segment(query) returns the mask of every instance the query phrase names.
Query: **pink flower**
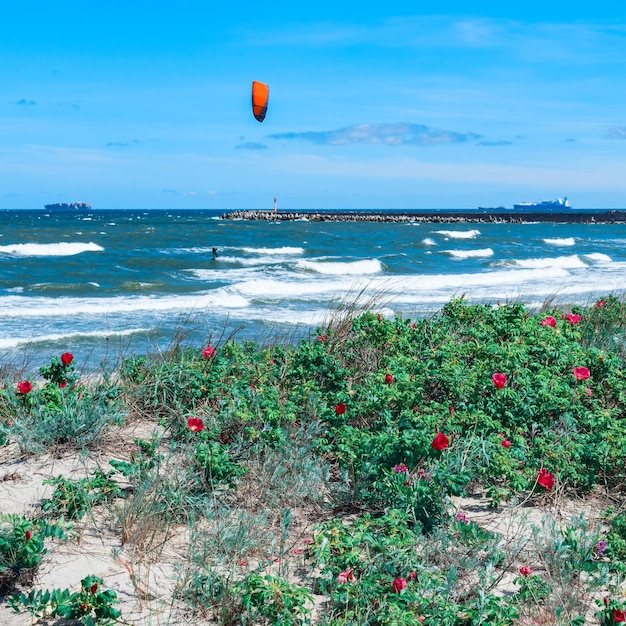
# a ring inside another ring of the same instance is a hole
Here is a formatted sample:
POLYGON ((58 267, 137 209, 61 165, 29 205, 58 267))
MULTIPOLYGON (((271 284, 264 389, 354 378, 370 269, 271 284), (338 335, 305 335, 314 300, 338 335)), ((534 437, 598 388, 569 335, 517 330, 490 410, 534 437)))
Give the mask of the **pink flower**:
POLYGON ((409 581, 411 581, 416 579, 417 575, 416 571, 412 571, 408 574, 407 579, 409 581))
POLYGON ((207 360, 208 360, 215 356, 216 351, 213 347, 209 345, 202 350, 202 357, 207 360))
POLYGON ((292 554, 297 555, 299 555, 304 553, 304 549, 302 548, 296 548, 292 549, 292 554))
POLYGON ((438 432, 431 443, 432 448, 437 451, 441 451, 447 448, 449 444, 449 440, 447 436, 441 432, 438 432))
POLYGON ((602 299, 596 302, 595 305, 596 308, 603 308, 606 304, 606 300, 602 299))
POLYGON ((586 387, 585 390, 588 397, 592 397, 593 396, 593 392, 590 387, 586 387))
POLYGON ((465 512, 461 510, 460 510, 456 513, 455 517, 455 521, 466 524, 467 524, 471 523, 467 517, 465 512))
POLYGON ((393 383, 394 379, 393 375, 389 373, 385 375, 385 383, 389 385, 393 383))
POLYGON ((501 442, 502 447, 507 448, 508 448, 512 445, 510 440, 509 442, 509 440, 505 438, 501 442))
POLYGON ((320 334, 317 338, 316 336, 316 341, 321 342, 323 342, 322 343, 327 341, 327 335, 325 334, 321 335, 320 334))
POLYGON ((522 566, 519 570, 521 575, 524 576, 532 575, 533 571, 530 567, 526 566, 522 566))
POLYGON ((552 489, 555 483, 554 475, 546 470, 546 469, 542 467, 539 472, 537 479, 537 483, 542 486, 547 490, 552 489))
POLYGON ((401 463, 394 466, 393 465, 392 471, 397 474, 400 473, 407 473, 409 472, 408 467, 403 463, 401 463))
POLYGON ((32 384, 30 381, 26 380, 26 381, 19 382, 17 386, 18 393, 25 395, 32 391, 32 384))
POLYGON ((398 577, 393 580, 392 585, 392 589, 395 593, 399 593, 407 587, 407 582, 404 578, 400 577, 398 577))
POLYGON ((67 381, 63 380, 58 383, 59 388, 65 388, 67 385, 67 381))
POLYGON ((201 418, 194 418, 190 417, 187 421, 188 426, 191 431, 196 432, 201 432, 204 428, 204 424, 201 418))
POLYGON ((345 571, 341 572, 337 577, 337 581, 339 584, 352 583, 356 583, 356 578, 353 573, 353 569, 351 567, 345 571))
POLYGON ((242 558, 236 561, 237 565, 238 565, 241 567, 243 567, 247 565, 247 563, 245 559, 242 558))
POLYGON ((347 410, 347 407, 345 403, 341 402, 336 405, 335 408, 336 415, 339 416, 345 414, 347 410))
POLYGON ((541 322, 541 326, 545 326, 556 327, 556 319, 552 316, 546 316, 541 322))
POLYGON ((582 320, 582 316, 577 314, 571 313, 570 312, 567 316, 567 320, 573 325, 574 325, 578 323, 582 320))
POLYGON ((612 612, 613 621, 616 623, 622 622, 626 622, 626 614, 623 610, 619 609, 614 609, 612 612))
POLYGON ((492 377, 492 381, 494 385, 497 389, 501 389, 502 388, 506 385, 507 379, 507 378, 506 374, 502 373, 494 373, 492 377))
POLYGON ((64 366, 68 366, 73 360, 73 358, 74 358, 72 354, 68 352, 61 354, 61 361, 64 366))
POLYGON ((588 379, 590 377, 590 373, 589 369, 583 366, 574 367, 572 371, 576 379, 580 381, 588 379))

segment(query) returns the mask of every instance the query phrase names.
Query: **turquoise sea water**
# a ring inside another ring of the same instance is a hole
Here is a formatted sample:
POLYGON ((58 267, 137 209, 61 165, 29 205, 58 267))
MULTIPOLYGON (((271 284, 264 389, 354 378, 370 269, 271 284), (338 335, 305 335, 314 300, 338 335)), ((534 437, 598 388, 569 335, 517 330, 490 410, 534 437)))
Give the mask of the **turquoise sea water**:
POLYGON ((0 358, 15 358, 25 354, 48 356, 71 350, 80 363, 97 364, 102 358, 167 348, 173 336, 184 332, 188 342, 223 341, 234 331, 239 338, 267 341, 278 337, 302 337, 324 322, 341 301, 360 297, 378 301, 377 310, 386 315, 422 316, 434 312, 453 297, 465 294, 472 302, 522 301, 535 308, 554 294, 558 302, 584 304, 608 292, 621 293, 626 285, 626 225, 596 224, 461 224, 318 222, 270 222, 221 220, 222 211, 170 210, 80 212, 0 211, 0 358), (219 248, 217 260, 212 256, 212 246, 219 248))

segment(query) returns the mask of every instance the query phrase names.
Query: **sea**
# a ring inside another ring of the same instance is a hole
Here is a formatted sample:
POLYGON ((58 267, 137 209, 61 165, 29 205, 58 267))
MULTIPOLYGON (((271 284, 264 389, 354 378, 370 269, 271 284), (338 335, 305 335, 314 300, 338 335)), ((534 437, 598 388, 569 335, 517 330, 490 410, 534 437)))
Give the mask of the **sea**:
POLYGON ((175 210, 98 210, 88 211, 0 210, 0 364, 26 363, 35 368, 48 362, 51 356, 70 351, 84 370, 94 370, 132 356, 167 352, 178 345, 219 345, 230 339, 266 344, 312 337, 331 320, 354 311, 371 310, 387 317, 397 315, 414 319, 434 314, 453 298, 463 296, 471 303, 523 302, 533 311, 550 301, 560 306, 587 305, 610 293, 622 295, 626 286, 626 224, 486 223, 437 224, 412 221, 401 223, 226 220, 221 210, 175 210))

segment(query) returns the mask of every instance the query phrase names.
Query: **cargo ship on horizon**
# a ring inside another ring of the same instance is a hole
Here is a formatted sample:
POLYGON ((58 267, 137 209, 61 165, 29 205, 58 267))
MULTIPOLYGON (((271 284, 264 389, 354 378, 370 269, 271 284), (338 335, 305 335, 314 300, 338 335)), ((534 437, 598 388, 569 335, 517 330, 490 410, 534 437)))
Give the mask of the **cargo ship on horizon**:
POLYGON ((552 201, 524 202, 512 205, 514 210, 537 210, 542 211, 547 210, 551 211, 565 209, 573 209, 566 196, 565 198, 558 198, 552 201))
POLYGON ((72 210, 91 209, 91 204, 79 201, 78 202, 68 203, 57 203, 43 205, 46 210, 72 210))

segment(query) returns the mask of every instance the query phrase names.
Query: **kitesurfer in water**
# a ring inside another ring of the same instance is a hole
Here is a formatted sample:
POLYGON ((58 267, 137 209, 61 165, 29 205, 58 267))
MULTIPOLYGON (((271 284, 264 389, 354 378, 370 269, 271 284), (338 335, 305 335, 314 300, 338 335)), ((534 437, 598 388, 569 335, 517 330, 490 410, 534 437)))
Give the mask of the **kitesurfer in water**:
POLYGON ((217 247, 213 245, 212 250, 213 259, 217 259, 218 254, 217 251, 217 247))

